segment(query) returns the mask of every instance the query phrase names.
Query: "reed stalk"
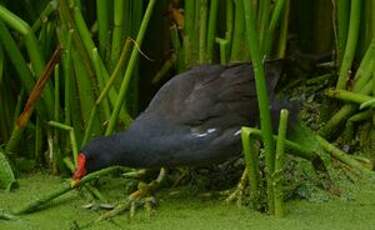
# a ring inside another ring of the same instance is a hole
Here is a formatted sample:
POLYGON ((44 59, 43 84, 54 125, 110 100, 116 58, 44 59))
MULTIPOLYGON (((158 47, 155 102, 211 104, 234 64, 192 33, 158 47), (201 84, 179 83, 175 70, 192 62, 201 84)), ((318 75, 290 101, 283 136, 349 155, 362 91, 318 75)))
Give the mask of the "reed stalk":
MULTIPOLYGON (((366 52, 356 73, 354 78, 353 91, 355 93, 366 95, 370 93, 371 89, 367 86, 371 77, 375 63, 374 61, 375 41, 373 38, 366 52)), ((327 138, 330 138, 339 125, 353 113, 356 109, 356 105, 345 105, 336 112, 332 117, 320 131, 320 135, 327 138)))
POLYGON ((220 56, 220 64, 225 65, 227 64, 227 53, 228 47, 227 49, 229 42, 228 44, 228 40, 219 38, 216 38, 216 42, 219 44, 220 56))
POLYGON ((354 127, 355 123, 356 123, 370 119, 372 115, 372 111, 370 110, 365 110, 367 111, 360 112, 350 117, 347 121, 345 126, 344 137, 345 135, 345 140, 350 141, 353 139, 354 133, 354 127))
POLYGON ((261 203, 260 196, 261 192, 260 188, 259 173, 258 152, 256 149, 254 136, 253 138, 252 134, 252 130, 244 127, 241 130, 241 136, 243 153, 244 153, 247 172, 250 184, 250 197, 253 208, 257 210, 261 209, 261 203))
POLYGON ((67 125, 54 121, 49 121, 48 124, 49 125, 53 127, 61 129, 69 132, 70 141, 71 145, 74 163, 75 166, 77 166, 78 148, 76 139, 74 129, 73 127, 67 125))
POLYGON ((124 26, 123 26, 125 14, 125 7, 126 1, 120 0, 114 0, 114 24, 112 40, 112 44, 111 49, 112 47, 111 56, 111 62, 113 66, 116 64, 120 55, 121 49, 121 44, 123 39, 124 31, 124 26))
MULTIPOLYGON (((104 82, 108 80, 109 76, 108 77, 108 72, 105 67, 102 58, 98 55, 94 56, 93 50, 97 49, 96 48, 96 47, 93 40, 92 41, 91 35, 85 22, 82 14, 80 9, 76 6, 74 9, 74 17, 77 27, 77 29, 79 33, 87 52, 93 66, 101 69, 102 74, 98 74, 96 71, 97 75, 97 80, 99 83, 99 88, 102 89, 104 82)), ((116 91, 115 93, 112 89, 110 96, 110 100, 114 101, 117 96, 116 91)), ((96 82, 91 78, 90 78, 92 83, 91 84, 96 86, 96 82)), ((95 93, 95 89, 94 87, 94 91, 95 93)))
POLYGON ((256 7, 252 6, 254 10, 254 15, 257 12, 256 21, 254 18, 255 25, 259 25, 255 29, 258 33, 259 53, 263 56, 265 53, 265 43, 269 36, 268 31, 269 31, 268 26, 269 28, 269 16, 271 12, 271 1, 269 0, 263 0, 258 2, 259 5, 258 12, 256 11, 256 7))
POLYGON ((155 84, 161 81, 167 74, 172 68, 176 61, 176 55, 173 54, 169 59, 165 61, 165 62, 158 72, 157 73, 152 80, 152 83, 155 84))
POLYGON ((345 89, 350 75, 350 71, 354 57, 357 44, 358 40, 359 29, 361 13, 361 7, 362 1, 358 0, 356 1, 351 1, 350 14, 350 19, 349 24, 348 35, 344 54, 343 59, 339 72, 339 76, 336 87, 338 89, 345 89))
POLYGON ((215 37, 216 33, 218 8, 219 1, 217 0, 211 0, 210 3, 209 19, 208 23, 207 40, 207 61, 208 63, 212 63, 213 62, 214 52, 215 37))
MULTIPOLYGON (((234 4, 233 0, 226 0, 226 26, 225 39, 228 43, 227 50, 224 52, 226 52, 228 56, 225 57, 226 61, 229 56, 232 45, 233 32, 234 18, 234 4)), ((222 61, 222 56, 221 59, 222 61)), ((222 54, 222 51, 221 52, 222 54)))
POLYGON ((185 6, 184 7, 185 11, 184 30, 185 35, 184 36, 184 44, 185 66, 187 66, 193 63, 195 46, 194 47, 195 42, 193 42, 194 40, 195 28, 195 0, 191 0, 189 1, 184 1, 185 6))
MULTIPOLYGON (((122 107, 126 93, 128 89, 129 84, 135 65, 137 59, 139 54, 137 49, 134 47, 131 54, 129 61, 119 92, 114 109, 110 118, 108 126, 106 130, 105 135, 109 135, 113 133, 121 107, 122 107)), ((156 0, 150 0, 143 18, 137 37, 136 42, 137 46, 141 46, 147 26, 151 16, 156 0)))
POLYGON ((285 143, 287 130, 287 126, 289 113, 287 109, 282 109, 280 113, 280 119, 278 133, 278 137, 276 145, 275 172, 274 170, 273 178, 274 182, 273 186, 275 197, 274 196, 275 208, 275 217, 282 217, 285 215, 284 202, 283 184, 284 180, 283 175, 284 175, 285 149, 285 143))
MULTIPOLYGON (((53 174, 57 175, 58 171, 63 170, 61 151, 60 152, 59 139, 59 135, 57 130, 55 128, 53 135, 53 141, 54 149, 53 153, 52 166, 53 174)), ((59 122, 61 117, 60 114, 60 80, 59 65, 58 63, 55 67, 54 74, 55 85, 54 86, 54 100, 55 98, 54 105, 54 117, 53 119, 58 122, 59 122)), ((40 153, 43 151, 41 150, 38 152, 40 153)))
POLYGON ((337 33, 336 44, 337 58, 337 62, 340 66, 341 65, 345 49, 348 31, 349 19, 350 1, 346 0, 336 0, 335 2, 336 14, 336 22, 337 30, 336 28, 337 33))
POLYGON ((245 24, 244 9, 242 0, 235 0, 235 6, 234 27, 233 34, 230 57, 230 62, 240 62, 248 59, 248 55, 244 46, 248 46, 247 42, 245 40, 245 24))
POLYGON ((338 148, 331 144, 323 138, 317 135, 315 139, 319 142, 320 146, 335 158, 344 163, 366 175, 373 175, 374 173, 369 169, 365 167, 360 163, 349 155, 344 152, 338 148))
POLYGON ((33 85, 35 84, 35 81, 28 67, 26 62, 17 46, 16 42, 15 42, 10 33, 2 21, 0 19, 0 41, 8 55, 9 58, 13 65, 17 67, 15 69, 20 80, 27 91, 29 93, 31 93, 33 85))
POLYGON ((266 56, 270 56, 271 52, 273 39, 274 37, 274 33, 277 25, 280 24, 281 14, 282 16, 283 10, 286 11, 287 11, 286 6, 286 0, 277 0, 274 7, 271 18, 271 20, 267 29, 267 36, 264 38, 265 40, 263 47, 264 45, 264 52, 266 56))
MULTIPOLYGON (((294 141, 289 140, 285 140, 285 146, 288 153, 294 156, 302 158, 312 162, 315 161, 319 160, 319 156, 314 152, 314 149, 309 146, 305 146, 301 144, 294 141)), ((261 139, 263 139, 262 133, 261 130, 254 128, 246 127, 241 128, 246 130, 246 132, 251 133, 255 136, 261 139)), ((278 136, 273 134, 273 138, 276 142, 278 137, 278 136)))
POLYGON ((287 45, 288 37, 289 17, 290 7, 290 0, 286 0, 285 4, 285 8, 283 18, 281 22, 281 26, 280 31, 279 40, 277 52, 277 58, 285 58, 286 49, 287 45))
POLYGON ((71 121, 71 93, 72 73, 71 64, 72 66, 71 59, 72 39, 72 31, 69 31, 67 39, 67 43, 65 48, 64 50, 63 61, 64 83, 64 112, 65 122, 63 122, 67 125, 70 125, 71 121))
POLYGON ((354 82, 353 91, 357 92, 367 84, 368 84, 369 80, 372 76, 375 65, 375 36, 371 41, 371 42, 365 54, 357 71, 354 78, 354 82))
POLYGON ((17 183, 14 173, 7 157, 6 154, 3 153, 2 149, 0 149, 0 187, 4 188, 7 192, 10 192, 11 190, 17 183))
MULTIPOLYGON (((347 118, 357 110, 358 106, 351 104, 347 104, 340 108, 338 112, 335 113, 332 117, 320 131, 319 134, 324 137, 326 138, 330 138, 338 126, 344 122, 347 118)), ((365 95, 369 94, 371 92, 372 88, 373 81, 362 89, 358 93, 365 95)))
POLYGON ((258 103, 260 115, 260 121, 264 144, 265 146, 266 167, 267 195, 268 209, 269 213, 274 214, 274 197, 272 183, 272 175, 274 171, 274 145, 272 135, 272 130, 271 115, 269 109, 269 102, 264 71, 264 67, 262 63, 262 55, 257 38, 254 9, 252 7, 251 3, 245 0, 243 2, 244 8, 248 47, 250 48, 250 57, 252 61, 252 65, 254 70, 258 103))
MULTIPOLYGON (((351 92, 350 91, 342 90, 329 89, 326 91, 326 95, 330 97, 336 98, 344 101, 351 102, 359 104, 361 104, 371 100, 374 100, 375 98, 370 96, 365 95, 351 92)), ((370 84, 369 88, 373 88, 372 87, 372 85, 370 84)), ((367 91, 371 91, 372 90, 368 89, 367 91)))
POLYGON ((99 50, 100 55, 105 58, 105 52, 107 49, 107 44, 109 41, 109 35, 110 31, 109 26, 110 26, 109 22, 110 18, 109 14, 109 1, 103 0, 97 0, 96 3, 97 8, 96 9, 97 14, 98 30, 99 50))
MULTIPOLYGON (((87 126, 86 125, 85 133, 80 146, 84 146, 87 142, 92 131, 93 124, 94 120, 97 110, 97 108, 102 102, 105 98, 110 89, 114 83, 119 74, 119 72, 121 68, 125 63, 127 59, 129 53, 130 47, 130 39, 127 39, 125 43, 118 62, 110 78, 104 87, 102 91, 91 110, 90 115, 87 126)), ((130 124, 132 120, 129 116, 128 118, 128 122, 126 122, 126 124, 130 124)))
MULTIPOLYGON (((33 68, 37 76, 39 76, 42 74, 44 67, 44 59, 42 55, 36 38, 30 26, 23 20, 4 7, 0 5, 0 16, 6 23, 24 36, 26 47, 32 63, 33 68)), ((49 97, 51 98, 51 92, 48 93, 49 97)))
POLYGON ((41 96, 43 90, 46 85, 53 70, 55 66, 59 60, 61 49, 57 48, 54 53, 46 67, 43 73, 36 83, 33 89, 30 94, 23 111, 16 121, 15 126, 12 132, 12 134, 5 148, 5 153, 9 155, 14 155, 16 152, 16 150, 23 132, 28 123, 37 102, 41 96))
POLYGON ((31 28, 34 33, 40 28, 43 23, 45 23, 50 15, 56 11, 58 4, 57 5, 57 0, 53 0, 49 2, 36 20, 33 24, 31 28))
POLYGON ((22 215, 34 212, 40 210, 46 204, 56 198, 72 190, 98 178, 98 177, 106 175, 122 169, 124 168, 117 166, 112 166, 114 167, 109 167, 89 174, 84 177, 79 181, 77 182, 73 181, 72 183, 65 183, 59 188, 46 195, 36 199, 12 212, 15 215, 22 215))
POLYGON ((199 50, 198 63, 200 64, 204 64, 206 61, 206 48, 207 42, 206 38, 207 26, 207 16, 208 0, 201 0, 200 2, 199 21, 199 50))

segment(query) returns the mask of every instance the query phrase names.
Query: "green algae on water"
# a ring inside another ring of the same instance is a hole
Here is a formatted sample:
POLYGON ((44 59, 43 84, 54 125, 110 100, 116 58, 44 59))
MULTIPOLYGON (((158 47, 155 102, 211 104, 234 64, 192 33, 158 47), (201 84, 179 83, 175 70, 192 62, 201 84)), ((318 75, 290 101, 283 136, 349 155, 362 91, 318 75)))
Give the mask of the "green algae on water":
MULTIPOLYGON (((287 217, 281 219, 268 216, 251 210, 246 207, 238 207, 234 205, 227 205, 220 200, 212 198, 200 198, 186 188, 181 188, 181 193, 170 194, 176 189, 164 189, 158 195, 159 205, 155 216, 148 218, 143 210, 138 210, 132 222, 124 215, 117 216, 111 221, 106 221, 91 227, 90 229, 166 229, 235 229, 280 230, 284 229, 293 230, 308 229, 337 230, 345 230, 358 229, 371 230, 375 224, 375 179, 371 178, 355 183, 342 183, 343 188, 350 193, 351 199, 332 198, 318 202, 310 202, 306 200, 295 200, 286 202, 287 217)), ((50 208, 25 216, 18 217, 24 221, 10 221, 0 220, 1 229, 17 230, 30 229, 68 229, 75 222, 80 225, 94 220, 98 217, 98 213, 81 207, 91 201, 84 197, 81 197, 77 191, 73 191, 58 198, 50 203, 50 208)), ((0 192, 0 207, 5 210, 20 206, 20 204, 27 203, 31 199, 55 190, 64 182, 61 178, 42 174, 31 175, 19 178, 20 188, 13 193, 0 192)), ((124 189, 126 185, 126 181, 120 178, 105 177, 99 182, 102 188, 112 203, 125 198, 124 189)))

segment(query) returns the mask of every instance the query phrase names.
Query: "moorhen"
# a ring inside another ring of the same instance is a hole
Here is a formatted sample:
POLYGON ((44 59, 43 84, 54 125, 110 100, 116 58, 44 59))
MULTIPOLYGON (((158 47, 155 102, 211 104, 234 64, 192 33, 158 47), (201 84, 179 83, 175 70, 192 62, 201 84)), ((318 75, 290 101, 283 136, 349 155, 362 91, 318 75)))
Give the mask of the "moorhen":
MULTIPOLYGON (((94 139, 81 150, 78 159, 78 165, 73 178, 78 180, 88 173, 113 165, 120 165, 137 168, 143 168, 198 165, 213 163, 218 163, 241 153, 240 126, 256 126, 259 117, 254 76, 251 64, 240 64, 230 66, 214 65, 201 65, 174 77, 161 87, 143 113, 139 115, 128 130, 106 137, 99 137, 94 139)), ((265 63, 268 88, 273 114, 279 114, 280 102, 275 99, 274 92, 275 86, 281 73, 281 64, 279 60, 265 63)))

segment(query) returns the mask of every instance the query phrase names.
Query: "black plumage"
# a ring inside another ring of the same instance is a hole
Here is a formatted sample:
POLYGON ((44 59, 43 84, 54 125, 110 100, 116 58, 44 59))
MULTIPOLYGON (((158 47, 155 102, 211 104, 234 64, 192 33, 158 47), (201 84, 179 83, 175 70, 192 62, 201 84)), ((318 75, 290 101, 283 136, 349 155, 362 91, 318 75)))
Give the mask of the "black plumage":
MULTIPOLYGON (((232 66, 212 65, 202 65, 174 77, 170 80, 159 90, 143 113, 138 116, 128 130, 109 137, 97 137, 81 150, 87 160, 86 165, 87 173, 112 165, 122 165, 132 167, 152 167, 190 165, 199 165, 220 162, 237 155, 241 152, 240 135, 240 126, 256 126, 259 118, 254 75, 250 64, 241 64, 232 66)), ((265 65, 270 102, 278 110, 280 106, 274 98, 274 89, 281 72, 281 62, 271 62, 265 65)))

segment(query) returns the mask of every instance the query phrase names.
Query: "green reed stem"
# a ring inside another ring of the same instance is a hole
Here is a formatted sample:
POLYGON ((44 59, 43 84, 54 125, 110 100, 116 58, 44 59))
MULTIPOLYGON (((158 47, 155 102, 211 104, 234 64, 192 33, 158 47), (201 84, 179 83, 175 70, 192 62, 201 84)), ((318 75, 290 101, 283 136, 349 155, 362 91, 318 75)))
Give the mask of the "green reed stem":
POLYGON ((4 83, 3 82, 4 76, 4 63, 5 59, 4 50, 1 44, 0 45, 0 84, 4 83))
MULTIPOLYGON (((91 37, 91 35, 89 31, 82 15, 81 11, 78 7, 74 7, 74 17, 77 24, 77 28, 79 33, 81 36, 84 45, 89 55, 88 55, 91 60, 91 63, 95 66, 100 66, 101 72, 102 74, 98 76, 98 81, 106 82, 109 78, 109 75, 107 70, 101 57, 98 54, 95 59, 92 51, 96 48, 96 47, 91 37)), ((116 103, 116 98, 118 97, 117 93, 114 88, 113 86, 108 93, 109 99, 109 101, 113 107, 116 103)), ((120 117, 120 119, 124 122, 128 121, 127 120, 128 115, 125 110, 121 110, 120 117)), ((100 90, 104 90, 100 86, 102 86, 105 84, 100 84, 99 83, 100 90)), ((92 81, 92 82, 95 86, 95 82, 92 81)))
POLYGON ((289 113, 287 109, 282 109, 280 113, 280 119, 278 133, 278 137, 276 145, 275 172, 274 170, 273 178, 274 182, 273 186, 274 192, 275 198, 274 196, 275 208, 275 216, 279 217, 283 217, 285 215, 284 202, 283 186, 284 178, 283 179, 284 174, 285 150, 284 152, 285 146, 286 136, 287 130, 287 126, 289 113))
MULTIPOLYGON (((293 141, 287 140, 285 140, 285 146, 287 150, 288 154, 305 159, 312 162, 318 159, 319 157, 314 151, 314 150, 310 148, 293 141)), ((242 127, 242 129, 246 129, 248 130, 245 132, 249 132, 258 137, 263 140, 263 138, 261 130, 254 128, 246 127, 242 127)), ((273 139, 277 142, 278 136, 277 135, 273 135, 273 139)))
POLYGON ((227 64, 227 59, 226 61, 227 56, 227 52, 228 48, 227 48, 229 43, 228 42, 226 39, 218 38, 216 38, 216 42, 219 44, 220 56, 220 64, 225 65, 227 64))
POLYGON ((274 145, 272 135, 272 129, 271 116, 269 108, 269 102, 263 64, 262 63, 262 55, 257 38, 255 19, 255 11, 249 1, 243 0, 245 18, 247 37, 248 46, 250 49, 252 64, 254 70, 258 103, 260 115, 260 121, 264 144, 265 144, 266 177, 267 183, 267 199, 269 211, 270 213, 274 213, 274 197, 272 183, 272 175, 274 171, 274 145))
POLYGON ((114 82, 119 73, 121 66, 124 65, 126 59, 129 52, 130 46, 130 39, 128 39, 125 44, 122 53, 114 71, 112 75, 106 84, 91 110, 89 119, 86 127, 84 136, 82 140, 81 147, 85 145, 87 142, 91 133, 97 109, 97 108, 101 103, 104 99, 114 82))
MULTIPOLYGON (((259 6, 258 17, 256 21, 254 18, 255 25, 258 25, 258 30, 255 28, 256 31, 258 31, 258 38, 257 36, 259 43, 259 52, 262 56, 265 54, 265 50, 266 40, 270 38, 268 33, 269 29, 269 21, 271 10, 271 0, 261 0, 263 1, 259 1, 259 6)), ((254 15, 256 11, 256 7, 254 10, 254 15)))
POLYGON ((371 41, 371 42, 365 54, 357 71, 354 78, 354 83, 353 92, 357 92, 366 85, 371 77, 373 69, 375 66, 375 36, 371 41))
MULTIPOLYGON (((42 74, 44 67, 44 59, 41 53, 38 45, 37 40, 30 26, 23 20, 4 7, 0 5, 0 16, 6 23, 24 36, 26 47, 35 72, 38 77, 42 74)), ((52 94, 53 93, 49 92, 48 97, 52 100, 52 94)))
POLYGON ((50 1, 33 24, 31 28, 34 33, 36 32, 45 21, 47 21, 48 17, 54 12, 56 11, 57 7, 57 0, 53 0, 51 1, 50 1))
MULTIPOLYGON (((233 28, 234 22, 234 5, 233 0, 226 0, 226 26, 225 39, 228 43, 227 50, 225 51, 228 55, 229 54, 232 46, 233 28)), ((225 57, 226 60, 229 57, 225 57)))
POLYGON ((277 0, 272 14, 270 23, 267 29, 267 31, 264 44, 265 55, 269 56, 271 53, 273 39, 276 26, 280 23, 280 20, 283 10, 286 11, 285 4, 286 0, 277 0))
POLYGON ((216 29, 217 16, 218 12, 218 7, 219 1, 217 0, 211 0, 210 5, 209 20, 208 24, 207 39, 207 59, 208 63, 212 63, 214 54, 214 49, 213 49, 215 41, 216 29))
MULTIPOLYGON (((171 41, 174 51, 170 58, 165 62, 165 64, 173 62, 173 63, 171 67, 175 66, 177 72, 179 73, 186 69, 184 53, 184 48, 182 43, 181 45, 180 33, 176 25, 175 25, 170 28, 171 41)), ((152 84, 155 84, 155 76, 152 81, 152 84)), ((161 72, 162 74, 162 71, 158 71, 161 72)))
POLYGON ((172 54, 172 55, 163 65, 157 73, 152 80, 152 84, 155 84, 159 82, 163 79, 163 77, 167 76, 167 73, 171 70, 177 59, 175 54, 172 54))
POLYGON ((2 21, 1 19, 0 22, 0 41, 2 44, 4 48, 7 53, 10 60, 15 67, 17 74, 21 81, 23 85, 27 90, 28 93, 30 93, 35 83, 34 79, 28 67, 26 62, 17 46, 16 42, 15 42, 10 33, 2 21))
MULTIPOLYGON (((82 128, 87 126, 87 122, 89 118, 90 114, 89 114, 91 109, 94 105, 96 96, 94 93, 93 88, 97 86, 95 84, 86 70, 81 58, 78 53, 72 48, 72 62, 75 75, 75 82, 79 82, 79 84, 72 85, 72 88, 76 86, 76 95, 79 97, 75 99, 73 95, 73 100, 71 106, 72 111, 78 115, 76 118, 72 117, 73 121, 81 120, 80 121, 81 124, 72 123, 74 127, 78 127, 82 128), (73 108, 74 104, 77 104, 76 108, 73 108), (78 111, 74 110, 78 107, 78 111)), ((95 117, 95 127, 94 132, 98 134, 101 132, 101 125, 99 121, 100 119, 104 119, 104 117, 95 117)))
POLYGON ((345 49, 346 42, 348 34, 349 16, 348 18, 350 6, 350 1, 346 0, 337 0, 335 1, 336 5, 336 16, 337 36, 336 46, 337 52, 337 62, 340 66, 341 65, 345 49))
POLYGON ((351 141, 353 139, 354 133, 354 124, 358 122, 364 121, 370 119, 372 116, 373 115, 371 110, 367 110, 362 112, 361 112, 354 115, 349 118, 346 123, 345 128, 344 134, 345 138, 347 141, 351 141))
MULTIPOLYGON (((131 39, 127 39, 121 53, 120 58, 110 78, 107 82, 102 91, 91 110, 89 119, 86 127, 84 136, 82 140, 81 147, 85 145, 87 142, 91 133, 94 122, 94 119, 96 114, 97 108, 102 102, 112 86, 115 81, 119 75, 121 67, 124 66, 128 58, 131 43, 131 39)), ((126 125, 130 124, 133 121, 129 115, 126 119, 127 119, 126 125)))
MULTIPOLYGON (((55 65, 54 76, 55 83, 54 90, 54 100, 55 98, 54 105, 54 120, 58 122, 60 121, 60 85, 59 64, 55 65)), ((54 152, 53 150, 54 155, 52 163, 53 165, 53 171, 55 175, 58 171, 58 168, 61 169, 62 161, 61 153, 58 144, 59 135, 56 129, 54 131, 53 138, 54 152)))
POLYGON ((121 0, 114 0, 114 24, 112 40, 112 41, 111 62, 113 66, 118 62, 118 59, 120 55, 123 35, 124 26, 123 25, 125 13, 124 14, 125 5, 125 1, 121 0))
MULTIPOLYGON (((94 61, 94 65, 98 82, 99 87, 102 91, 104 89, 105 83, 103 75, 105 70, 104 71, 100 62, 100 58, 98 52, 98 51, 95 47, 92 51, 92 53, 94 61)), ((105 120, 108 120, 110 116, 110 109, 108 101, 105 99, 103 99, 103 103, 101 103, 102 108, 103 108, 105 120)))
POLYGON ((358 39, 361 13, 361 5, 362 1, 358 0, 356 1, 351 1, 350 20, 349 24, 349 28, 346 46, 345 51, 339 73, 339 76, 336 87, 338 89, 345 89, 347 84, 348 78, 349 80, 350 71, 354 57, 358 39))
MULTIPOLYGON (((346 119, 357 110, 358 106, 351 104, 347 104, 349 105, 344 105, 338 112, 333 115, 331 119, 327 122, 323 129, 320 130, 319 134, 324 137, 329 138, 330 138, 332 134, 336 131, 338 126, 343 123, 345 119, 346 119)), ((372 89, 372 85, 374 81, 370 81, 370 83, 366 86, 359 92, 358 93, 365 95, 369 94, 370 93, 372 89)))
POLYGON ((361 104, 371 100, 375 99, 374 97, 369 96, 361 94, 355 93, 349 91, 343 90, 328 89, 326 92, 326 95, 330 97, 336 98, 344 101, 351 102, 359 104, 361 104))
POLYGON ((246 60, 248 60, 247 53, 243 51, 246 50, 247 43, 245 38, 245 21, 243 5, 242 0, 236 0, 235 3, 235 14, 234 29, 233 33, 231 49, 230 62, 240 62, 246 60))
POLYGON ((67 125, 54 121, 49 121, 48 124, 49 125, 53 127, 55 127, 69 132, 69 135, 71 146, 74 161, 74 165, 77 166, 78 148, 76 139, 74 129, 73 127, 67 125))
POLYGON ((360 163, 356 160, 352 158, 352 157, 328 142, 323 138, 317 135, 316 138, 322 148, 326 150, 329 153, 335 158, 342 162, 359 171, 365 174, 371 175, 375 173, 365 167, 360 163))
POLYGON ((206 0, 202 0, 200 1, 199 20, 199 63, 202 64, 206 62, 206 54, 207 50, 206 50, 207 22, 207 9, 208 1, 206 0))
POLYGON ((115 67, 113 72, 110 77, 103 89, 97 100, 97 104, 101 102, 105 96, 109 91, 115 80, 119 77, 121 69, 126 63, 128 61, 129 53, 130 55, 131 42, 132 40, 131 39, 127 39, 122 49, 122 51, 119 59, 118 62, 115 67))
POLYGON ((194 52, 193 51, 195 46, 194 45, 195 42, 193 42, 194 40, 195 28, 194 30, 195 24, 195 0, 192 0, 188 1, 184 1, 185 6, 184 7, 185 14, 184 27, 184 45, 185 61, 184 59, 185 65, 183 66, 189 66, 192 62, 193 64, 193 56, 194 52))
POLYGON ((375 106, 375 97, 371 97, 373 98, 369 100, 364 102, 361 104, 359 109, 361 110, 366 108, 370 107, 374 108, 375 106))
POLYGON ((122 168, 124 167, 114 166, 113 167, 109 167, 89 174, 82 178, 79 182, 75 183, 64 183, 61 187, 42 197, 38 198, 34 200, 22 207, 18 209, 17 209, 13 212, 12 213, 16 215, 21 215, 31 213, 41 209, 44 205, 56 198, 72 190, 98 178, 98 177, 103 176, 116 171, 124 169, 122 168))
POLYGON ((59 121, 60 120, 59 118, 60 110, 59 112, 60 104, 60 93, 59 91, 60 87, 59 70, 59 64, 56 64, 54 71, 54 79, 55 83, 54 90, 54 119, 55 121, 59 121))
POLYGON ((64 88, 64 110, 65 124, 69 125, 71 122, 71 108, 70 104, 71 100, 71 87, 72 77, 73 73, 71 67, 72 63, 71 62, 71 58, 72 38, 72 32, 71 30, 68 34, 67 40, 67 44, 64 50, 63 61, 64 77, 65 81, 64 88))
POLYGON ((96 3, 97 8, 96 9, 97 14, 98 30, 99 50, 100 56, 104 57, 107 44, 109 40, 109 35, 110 31, 109 26, 109 2, 106 0, 97 0, 96 3))
POLYGON ((288 32, 289 20, 290 4, 290 0, 286 0, 284 13, 282 23, 281 21, 281 26, 279 38, 277 54, 277 58, 284 58, 285 56, 288 38, 288 32))
MULTIPOLYGON (((370 80, 373 70, 375 66, 374 56, 375 52, 375 37, 371 42, 363 58, 354 78, 355 79, 353 88, 353 92, 359 94, 368 95, 371 91, 369 85, 371 81, 370 80)), ((345 105, 335 114, 332 117, 320 131, 320 135, 324 137, 329 138, 341 123, 346 119, 356 110, 357 106, 353 105, 345 105)))
POLYGON ((258 152, 255 145, 255 140, 250 129, 243 127, 241 130, 241 136, 243 153, 244 153, 247 172, 250 184, 250 197, 252 204, 253 208, 257 210, 261 207, 260 193, 261 195, 259 176, 259 167, 258 152))
MULTIPOLYGON (((113 111, 105 134, 109 135, 113 133, 115 125, 116 125, 118 116, 122 106, 124 102, 125 97, 132 74, 139 54, 137 49, 134 47, 131 54, 130 58, 120 89, 119 94, 116 101, 116 104, 113 111)), ((147 27, 153 11, 156 0, 150 0, 145 13, 137 36, 136 43, 139 46, 141 46, 147 27)))
POLYGON ((41 117, 39 116, 36 117, 35 128, 35 141, 34 152, 34 156, 37 162, 42 162, 42 124, 41 117))

